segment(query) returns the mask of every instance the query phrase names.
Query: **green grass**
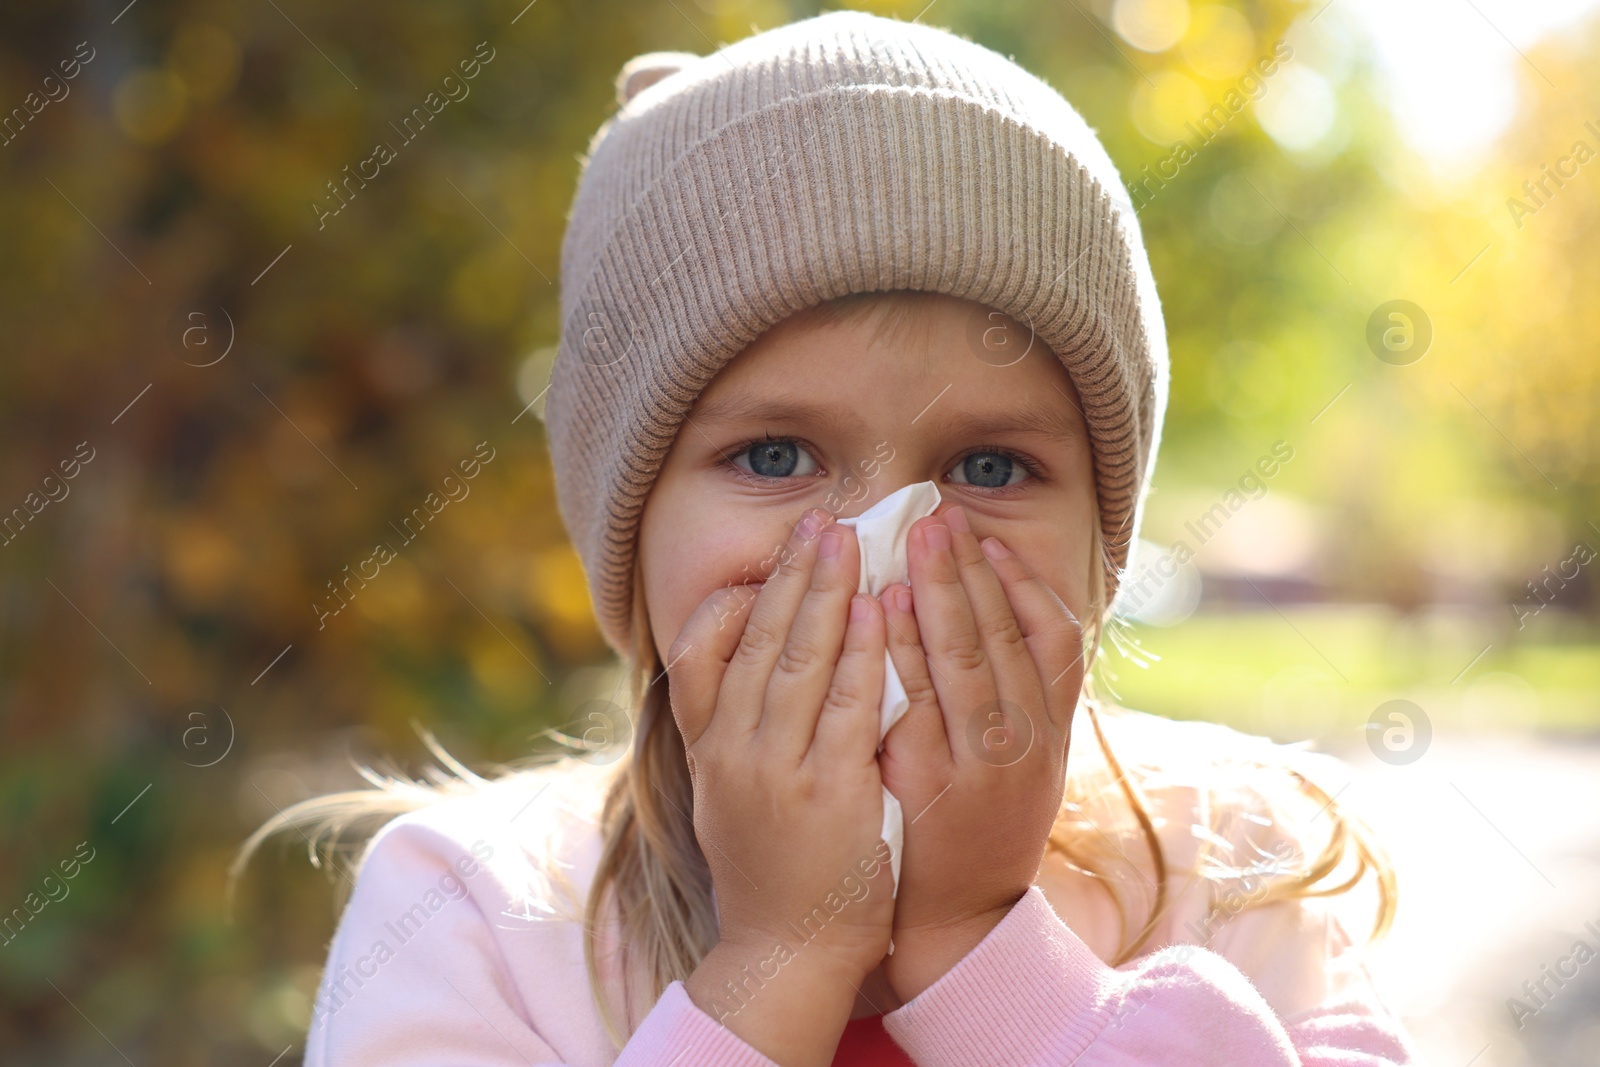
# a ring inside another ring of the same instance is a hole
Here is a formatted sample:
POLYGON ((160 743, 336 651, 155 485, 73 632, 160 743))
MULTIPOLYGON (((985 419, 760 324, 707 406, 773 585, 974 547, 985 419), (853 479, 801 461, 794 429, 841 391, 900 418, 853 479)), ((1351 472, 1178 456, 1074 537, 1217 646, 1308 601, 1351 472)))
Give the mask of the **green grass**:
POLYGON ((1435 729, 1527 729, 1577 733, 1600 730, 1600 632, 1583 620, 1545 613, 1519 632, 1511 618, 1440 614, 1407 618, 1377 605, 1319 605, 1259 611, 1215 611, 1197 614, 1174 628, 1137 627, 1129 631, 1144 651, 1162 657, 1144 670, 1117 652, 1109 637, 1101 648, 1117 696, 1126 706, 1176 719, 1203 719, 1287 741, 1310 737, 1355 739, 1376 708, 1388 699, 1408 699, 1424 709, 1435 729))

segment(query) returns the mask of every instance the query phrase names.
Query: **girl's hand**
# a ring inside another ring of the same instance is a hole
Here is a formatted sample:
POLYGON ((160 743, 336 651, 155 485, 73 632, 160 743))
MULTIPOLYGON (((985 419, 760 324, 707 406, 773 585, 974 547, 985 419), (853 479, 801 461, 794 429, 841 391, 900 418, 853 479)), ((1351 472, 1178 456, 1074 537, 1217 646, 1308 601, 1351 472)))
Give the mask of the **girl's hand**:
MULTIPOLYGON (((854 529, 835 525, 809 538, 804 520, 792 537, 776 573, 758 587, 719 588, 690 617, 670 651, 668 672, 673 711, 685 743, 693 783, 695 831, 711 871, 720 924, 720 948, 766 980, 782 971, 794 991, 837 987, 843 1011, 832 1039, 835 1045, 862 979, 877 967, 887 950, 893 914, 888 846, 881 842, 882 783, 875 757, 886 645, 882 611, 871 597, 855 595, 861 566, 854 529)), ((766 994, 775 1007, 796 1014, 800 1009, 784 994, 766 994)), ((707 981, 699 992, 726 998, 719 985, 707 981)), ((829 522, 828 512, 814 508, 815 529, 829 522)))
POLYGON ((906 817, 904 851, 893 929, 895 952, 884 961, 886 977, 902 1002, 911 1000, 975 947, 1034 883, 1063 797, 1070 726, 1085 674, 1081 627, 1061 599, 1018 558, 1005 550, 985 553, 959 507, 914 523, 908 550, 911 583, 883 590, 890 655, 910 697, 910 708, 887 736, 880 764, 886 786, 902 803, 906 817), (899 607, 897 598, 911 591, 912 612, 899 607))

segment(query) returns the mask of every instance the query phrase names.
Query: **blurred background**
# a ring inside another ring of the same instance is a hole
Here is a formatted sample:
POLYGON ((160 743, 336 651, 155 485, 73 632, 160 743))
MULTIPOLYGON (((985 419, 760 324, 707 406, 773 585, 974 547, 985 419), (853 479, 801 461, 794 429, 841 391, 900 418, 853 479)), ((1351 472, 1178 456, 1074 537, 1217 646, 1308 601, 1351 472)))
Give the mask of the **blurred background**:
MULTIPOLYGON (((234 849, 263 820, 296 799, 358 783, 351 759, 423 766, 418 724, 472 767, 523 756, 609 658, 557 511, 539 416, 558 329, 558 249, 582 151, 614 103, 613 76, 630 55, 665 49, 701 52, 820 9, 736 0, 346 3, 109 1, 5 4, 0 25, 0 917, 0 1059, 16 1064, 297 1064, 336 911, 331 876, 281 837, 252 862, 230 914, 222 891, 234 849), (357 597, 332 589, 427 499, 433 518, 357 597), (469 494, 442 502, 444 477, 476 458, 469 494)), ((1577 940, 1600 952, 1600 673, 1594 574, 1600 537, 1597 179, 1600 168, 1600 4, 1592 0, 1205 2, 1198 0, 918 0, 864 7, 953 29, 1015 59, 1065 93, 1106 141, 1143 226, 1170 329, 1174 380, 1162 451, 1105 676, 1131 708, 1210 721, 1339 754, 1352 772, 1338 797, 1386 835, 1400 871, 1400 918, 1374 958, 1384 995, 1443 1067, 1600 1063, 1600 963, 1567 974, 1577 940), (1560 966, 1565 978, 1534 1000, 1524 988, 1560 966)))

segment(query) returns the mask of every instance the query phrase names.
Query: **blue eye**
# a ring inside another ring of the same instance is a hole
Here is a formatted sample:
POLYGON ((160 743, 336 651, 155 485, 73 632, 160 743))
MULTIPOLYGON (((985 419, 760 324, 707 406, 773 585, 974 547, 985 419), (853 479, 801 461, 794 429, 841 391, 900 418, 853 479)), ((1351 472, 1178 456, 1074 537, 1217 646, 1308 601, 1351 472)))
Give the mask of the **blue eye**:
POLYGON ((968 455, 956 469, 963 473, 964 483, 987 488, 1004 488, 1008 486, 1012 473, 1021 469, 1009 456, 995 452, 976 452, 968 455))
POLYGON ((740 471, 757 477, 777 479, 815 473, 815 462, 796 441, 790 439, 769 438, 758 441, 748 442, 725 458, 740 471), (796 471, 803 461, 810 461, 814 468, 809 471, 796 471), (749 468, 739 465, 738 460, 748 460, 749 468))
POLYGON ((1020 473, 1032 479, 1043 479, 1041 471, 1035 464, 1020 454, 995 446, 985 446, 968 453, 950 472, 954 484, 965 484, 980 488, 1001 491, 1016 489, 1026 483, 1027 478, 1017 482, 1011 481, 1012 475, 1020 473))
MULTIPOLYGON (((780 481, 786 478, 813 476, 820 468, 810 452, 796 439, 767 437, 741 443, 723 457, 722 464, 729 467, 746 480, 758 482, 780 481)), ((985 446, 971 451, 947 473, 955 483, 1000 494, 1022 489, 1030 476, 1036 480, 1044 477, 1038 467, 1024 456, 999 446, 985 446)))

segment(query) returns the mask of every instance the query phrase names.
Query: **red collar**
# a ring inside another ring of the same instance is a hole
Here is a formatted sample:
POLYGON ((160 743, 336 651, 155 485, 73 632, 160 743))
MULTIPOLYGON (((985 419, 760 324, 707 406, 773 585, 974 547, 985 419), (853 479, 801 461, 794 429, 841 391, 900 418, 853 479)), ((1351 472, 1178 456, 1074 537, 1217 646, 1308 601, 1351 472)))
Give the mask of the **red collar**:
POLYGON ((897 1045, 884 1028, 881 1015, 870 1015, 848 1021, 832 1061, 832 1067, 915 1067, 914 1061, 897 1045))

